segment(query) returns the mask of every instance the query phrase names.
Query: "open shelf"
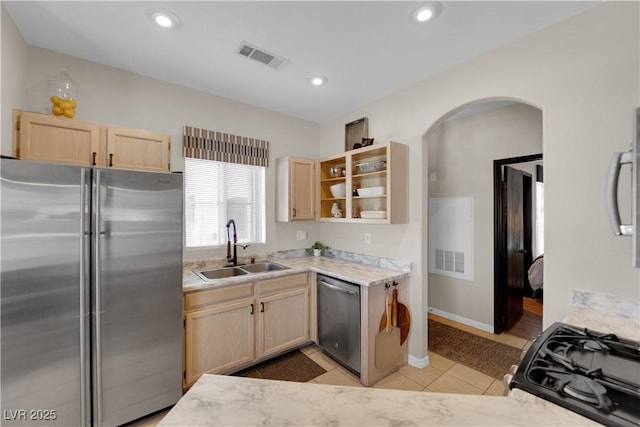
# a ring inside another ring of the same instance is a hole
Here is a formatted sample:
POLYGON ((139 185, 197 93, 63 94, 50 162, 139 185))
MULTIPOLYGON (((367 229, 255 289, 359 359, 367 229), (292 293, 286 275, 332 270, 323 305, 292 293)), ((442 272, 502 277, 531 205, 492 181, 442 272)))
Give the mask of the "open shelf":
POLYGON ((383 224, 408 222, 408 146, 393 142, 386 142, 348 151, 340 155, 329 157, 318 162, 318 220, 323 221, 383 224), (373 187, 383 187, 385 194, 354 196, 354 190, 373 187), (344 181, 346 188, 346 194, 344 198, 335 198, 328 187, 344 181), (362 211, 386 211, 386 218, 382 219, 359 218, 362 211), (341 217, 336 218, 331 215, 331 208, 336 202, 341 212, 341 217), (369 167, 376 167, 380 170, 363 171, 357 166, 364 163, 369 167))

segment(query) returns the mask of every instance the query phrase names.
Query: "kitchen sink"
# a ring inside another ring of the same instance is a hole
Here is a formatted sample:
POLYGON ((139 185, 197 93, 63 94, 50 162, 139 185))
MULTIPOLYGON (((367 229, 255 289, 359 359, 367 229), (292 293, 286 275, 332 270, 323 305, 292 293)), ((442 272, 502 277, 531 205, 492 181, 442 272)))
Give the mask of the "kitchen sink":
POLYGON ((261 262, 259 263, 251 264, 240 267, 246 271, 250 273, 258 273, 265 272, 283 270, 290 268, 276 263, 270 262, 261 262))
POLYGON ((194 273, 199 276, 205 280, 209 280, 226 278, 244 275, 248 274, 248 272, 239 267, 221 267, 223 268, 207 269, 197 270, 193 270, 194 273))
POLYGON ((193 272, 204 280, 211 280, 227 278, 255 273, 259 273, 282 270, 288 269, 290 268, 273 262, 261 262, 253 264, 230 267, 222 267, 210 269, 194 269, 193 272))

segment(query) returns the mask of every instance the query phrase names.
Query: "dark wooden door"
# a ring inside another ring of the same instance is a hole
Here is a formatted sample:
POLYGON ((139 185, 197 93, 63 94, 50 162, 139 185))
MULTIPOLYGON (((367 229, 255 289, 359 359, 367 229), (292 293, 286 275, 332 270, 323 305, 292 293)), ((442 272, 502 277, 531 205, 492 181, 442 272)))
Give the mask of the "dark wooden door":
POLYGON ((506 252, 506 282, 507 286, 506 299, 507 310, 506 329, 508 330, 522 317, 523 311, 524 282, 525 278, 525 256, 527 249, 525 241, 524 194, 523 189, 524 173, 505 165, 505 182, 506 191, 505 200, 506 252))
POLYGON ((495 160, 493 166, 494 190, 494 333, 498 334, 509 329, 522 313, 522 291, 519 285, 527 283, 526 273, 531 263, 532 233, 532 179, 530 174, 515 170, 506 166, 539 160, 543 160, 541 154, 495 160), (511 218, 507 218, 508 209, 512 209, 520 204, 521 199, 523 204, 522 210, 523 216, 513 214, 511 218), (519 228, 514 224, 522 224, 523 236, 509 236, 511 230, 519 228), (508 239, 511 250, 509 258, 513 264, 509 273, 507 251, 508 239), (509 185, 513 201, 509 203, 507 194, 508 188, 507 180, 511 181, 509 185), (518 260, 518 253, 524 261, 524 265, 515 264, 518 260), (507 173, 516 177, 512 179, 507 178, 507 173), (519 192, 524 197, 515 196, 519 192))

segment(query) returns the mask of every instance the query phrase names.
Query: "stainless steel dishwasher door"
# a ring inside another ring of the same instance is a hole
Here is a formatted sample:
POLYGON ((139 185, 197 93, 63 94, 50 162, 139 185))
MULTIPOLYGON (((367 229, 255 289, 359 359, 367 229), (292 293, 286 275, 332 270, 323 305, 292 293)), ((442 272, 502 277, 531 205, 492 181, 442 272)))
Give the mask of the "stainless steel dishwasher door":
POLYGON ((320 347, 332 357, 359 375, 361 367, 361 354, 360 339, 361 335, 360 312, 360 286, 327 276, 317 274, 318 310, 318 339, 320 347))

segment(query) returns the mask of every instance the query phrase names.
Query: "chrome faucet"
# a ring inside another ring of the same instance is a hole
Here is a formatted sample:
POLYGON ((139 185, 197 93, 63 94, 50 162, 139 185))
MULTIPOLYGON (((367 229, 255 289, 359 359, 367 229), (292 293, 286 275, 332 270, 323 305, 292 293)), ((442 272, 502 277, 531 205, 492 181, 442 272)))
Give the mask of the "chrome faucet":
POLYGON ((245 249, 250 245, 237 244, 237 234, 235 221, 230 218, 226 225, 227 231, 227 240, 228 238, 227 247, 227 259, 230 264, 228 265, 237 266, 237 247, 239 246, 245 249), (233 227, 233 256, 231 250, 231 241, 229 232, 231 224, 233 227))

